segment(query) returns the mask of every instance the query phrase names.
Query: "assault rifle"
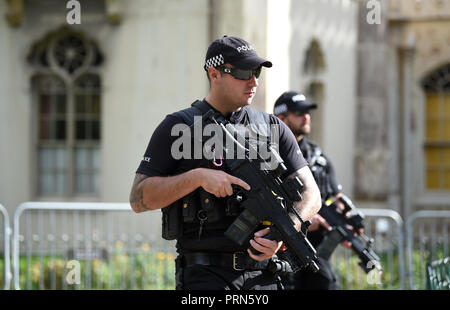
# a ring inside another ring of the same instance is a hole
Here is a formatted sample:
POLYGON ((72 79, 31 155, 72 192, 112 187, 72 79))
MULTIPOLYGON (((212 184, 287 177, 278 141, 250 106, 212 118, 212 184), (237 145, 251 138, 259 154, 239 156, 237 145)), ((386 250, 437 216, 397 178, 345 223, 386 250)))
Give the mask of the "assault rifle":
MULTIPOLYGON (((245 181, 251 188, 249 192, 237 186, 233 186, 233 194, 230 199, 241 208, 241 212, 225 232, 226 236, 240 245, 248 243, 254 232, 263 224, 270 227, 270 233, 264 237, 272 240, 283 241, 288 250, 276 253, 279 258, 288 262, 293 273, 301 269, 307 267, 316 272, 319 268, 315 261, 317 258, 315 250, 306 237, 307 224, 300 216, 293 206, 295 202, 302 199, 301 193, 303 185, 297 177, 284 180, 280 178, 287 169, 278 153, 271 146, 267 147, 271 156, 271 161, 275 159, 276 169, 269 165, 255 149, 253 145, 240 134, 232 124, 219 123, 212 115, 208 118, 215 124, 220 127, 226 138, 233 142, 234 155, 240 154, 245 156, 225 156, 224 160, 233 175, 245 181), (301 223, 302 231, 297 231, 289 214, 293 214, 301 223), (254 153, 258 156, 250 156, 254 153)), ((232 152, 229 148, 224 152, 232 152)), ((250 250, 257 252, 254 248, 250 250)))
POLYGON ((376 268, 380 273, 382 270, 379 257, 372 249, 372 244, 374 240, 360 231, 364 226, 364 215, 356 209, 351 200, 347 196, 343 195, 336 200, 331 198, 326 200, 319 212, 320 215, 332 226, 332 230, 326 234, 324 241, 317 247, 318 255, 325 259, 329 259, 331 255, 336 248, 342 241, 346 240, 351 242, 353 251, 359 256, 360 260, 359 264, 363 270, 367 273, 376 268), (343 211, 339 207, 336 201, 340 201, 344 207, 343 211), (353 231, 350 227, 349 226, 353 227, 353 231))

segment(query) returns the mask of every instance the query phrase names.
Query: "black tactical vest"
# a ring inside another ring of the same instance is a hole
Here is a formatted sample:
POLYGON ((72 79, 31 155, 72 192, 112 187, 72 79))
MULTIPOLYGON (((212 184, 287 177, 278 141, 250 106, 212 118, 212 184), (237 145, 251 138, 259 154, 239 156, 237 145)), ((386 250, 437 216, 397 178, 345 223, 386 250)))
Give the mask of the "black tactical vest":
MULTIPOLYGON (((319 189, 323 202, 332 192, 329 176, 328 177, 327 166, 328 164, 326 159, 323 155, 322 151, 319 146, 315 143, 305 138, 303 138, 299 145, 302 152, 309 165, 311 171, 319 189)), ((317 247, 322 241, 327 231, 320 225, 319 229, 308 233, 308 238, 313 246, 317 247)))
MULTIPOLYGON (((163 238, 168 240, 177 239, 178 241, 177 247, 183 251, 190 251, 210 249, 222 249, 222 251, 229 251, 246 250, 238 248, 231 240, 227 240, 223 233, 232 223, 241 210, 236 207, 236 202, 227 197, 223 198, 218 198, 200 188, 170 205, 162 209, 163 214, 162 223, 163 229, 162 234, 163 238)), ((251 130, 257 131, 259 135, 266 136, 270 141, 270 121, 269 114, 260 111, 249 107, 243 107, 246 119, 243 125, 256 124, 264 124, 267 126, 252 126, 251 130)), ((229 173, 225 164, 220 165, 220 157, 213 160, 201 159, 181 160, 179 165, 175 171, 174 175, 180 174, 196 168, 200 168, 219 169, 229 173)), ((196 101, 188 108, 175 113, 177 116, 181 117, 188 126, 192 126, 194 122, 194 117, 203 115, 213 108, 204 101, 196 101)), ((215 111, 214 117, 220 122, 226 120, 219 112, 215 111)))
POLYGON ((324 199, 331 194, 331 190, 330 181, 327 172, 327 159, 323 156, 323 152, 317 144, 305 138, 303 138, 300 144, 300 147, 302 152, 310 167, 312 173, 317 184, 322 197, 324 199))

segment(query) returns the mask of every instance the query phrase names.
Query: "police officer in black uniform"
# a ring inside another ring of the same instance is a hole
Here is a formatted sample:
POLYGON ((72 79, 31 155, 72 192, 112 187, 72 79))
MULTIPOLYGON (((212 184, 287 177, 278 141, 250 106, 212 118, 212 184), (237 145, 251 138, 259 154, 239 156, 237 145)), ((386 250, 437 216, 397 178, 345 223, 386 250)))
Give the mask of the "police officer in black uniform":
MULTIPOLYGON (((277 125, 279 129, 279 152, 287 169, 284 177, 298 177, 304 185, 303 199, 294 206, 304 221, 312 219, 319 209, 321 202, 320 193, 309 168, 299 149, 296 139, 287 126, 276 117, 249 107, 255 95, 262 67, 271 67, 272 63, 258 56, 252 46, 241 38, 225 36, 211 43, 206 55, 204 68, 210 83, 210 89, 207 97, 194 103, 192 107, 167 115, 153 133, 143 158, 137 170, 130 196, 130 204, 135 212, 161 209, 163 213, 163 237, 167 239, 177 239, 176 280, 178 289, 222 290, 227 289, 278 289, 277 277, 267 270, 268 263, 283 243, 264 238, 271 228, 256 231, 247 245, 240 246, 224 236, 224 232, 239 214, 232 208, 228 208, 228 199, 233 193, 233 185, 249 190, 249 185, 228 173, 227 168, 221 159, 223 155, 214 153, 213 159, 207 159, 202 151, 200 159, 196 153, 192 157, 175 155, 172 147, 179 137, 173 134, 172 130, 179 124, 193 125, 194 114, 201 115, 212 108, 216 118, 233 124, 246 125, 253 122, 253 115, 262 115, 266 122, 277 125), (248 249, 250 245, 261 254, 255 254, 248 249)), ((296 229, 300 229, 299 221, 295 224, 296 229)))
MULTIPOLYGON (((330 197, 339 197, 343 187, 337 182, 333 165, 329 158, 325 155, 318 145, 305 137, 310 133, 310 126, 311 119, 309 110, 318 108, 315 103, 308 102, 304 95, 293 91, 289 91, 282 94, 276 101, 274 107, 274 114, 278 116, 291 130, 294 134, 297 140, 303 155, 307 161, 321 193, 322 200, 324 200, 330 197)), ((287 289, 312 289, 335 290, 340 288, 336 274, 334 272, 330 261, 319 257, 317 262, 320 268, 319 272, 314 273, 306 269, 300 271, 294 275, 291 275, 284 278, 287 289)), ((309 228, 307 237, 316 249, 323 240, 325 235, 331 229, 325 219, 317 213, 312 220, 312 224, 309 228)), ((349 243, 344 243, 343 246, 349 247, 349 243)))

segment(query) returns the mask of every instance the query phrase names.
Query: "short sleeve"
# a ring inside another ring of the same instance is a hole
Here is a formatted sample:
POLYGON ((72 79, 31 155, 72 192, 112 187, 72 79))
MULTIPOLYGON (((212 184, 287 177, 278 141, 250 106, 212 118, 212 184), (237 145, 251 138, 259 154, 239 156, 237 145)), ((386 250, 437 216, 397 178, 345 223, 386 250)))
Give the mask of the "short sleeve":
POLYGON ((141 162, 136 172, 150 176, 167 176, 172 174, 180 162, 174 158, 171 153, 171 148, 172 144, 178 137, 171 134, 173 126, 177 124, 183 123, 182 119, 172 114, 170 114, 160 123, 153 133, 151 137, 141 162))

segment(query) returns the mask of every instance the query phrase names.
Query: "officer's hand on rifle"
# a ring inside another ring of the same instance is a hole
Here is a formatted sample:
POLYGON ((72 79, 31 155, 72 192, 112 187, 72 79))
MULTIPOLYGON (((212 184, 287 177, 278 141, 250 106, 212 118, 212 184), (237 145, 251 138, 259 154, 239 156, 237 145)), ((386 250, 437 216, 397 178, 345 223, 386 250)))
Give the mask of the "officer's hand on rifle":
MULTIPOLYGON (((350 241, 344 240, 341 244, 343 247, 351 250, 352 248, 352 243, 350 241)), ((363 233, 364 231, 364 229, 362 228, 360 228, 358 233, 357 234, 354 230, 354 227, 353 227, 349 225, 347 225, 347 228, 351 230, 352 232, 353 230, 354 235, 363 233)))
MULTIPOLYGON (((342 193, 338 193, 334 198, 335 198, 335 202, 338 208, 343 212, 344 212, 345 208, 344 204, 338 198, 342 196, 342 193)), ((345 240, 341 242, 341 246, 345 247, 343 248, 351 249, 352 245, 353 244, 349 241, 345 240)), ((347 225, 347 228, 353 231, 353 227, 347 225)), ((348 216, 348 214, 344 214, 347 216, 348 216)))
MULTIPOLYGON (((352 248, 352 243, 350 241, 344 240, 341 244, 343 247, 351 250, 352 248)), ((363 233, 364 231, 364 230, 362 227, 360 230, 359 228, 359 233, 363 233)), ((351 230, 354 231, 354 228, 350 226, 346 226, 351 230)), ((354 234, 356 234, 355 231, 354 234)))
POLYGON ((282 241, 278 242, 274 240, 270 240, 262 237, 270 232, 270 228, 268 227, 254 233, 254 239, 250 239, 250 245, 258 251, 262 253, 258 255, 253 254, 250 249, 246 250, 251 258, 257 261, 261 261, 269 259, 276 253, 283 243, 282 241))
MULTIPOLYGON (((319 229, 320 226, 324 227, 326 230, 330 231, 333 229, 332 228, 324 218, 318 214, 316 214, 311 221, 312 222, 309 228, 308 227, 308 231, 314 231, 318 229, 319 229)), ((352 249, 351 248, 352 243, 348 241, 345 240, 341 242, 341 244, 342 246, 348 249, 352 249)), ((352 229, 351 227, 348 228, 352 229)))
POLYGON ((205 168, 198 168, 198 172, 201 184, 204 190, 218 197, 224 197, 231 196, 233 193, 232 184, 238 185, 246 190, 250 190, 250 186, 244 181, 225 172, 220 170, 209 169, 205 168))
POLYGON ((316 214, 311 220, 311 225, 309 226, 308 231, 313 231, 318 230, 320 226, 324 227, 326 230, 331 231, 332 229, 332 228, 324 218, 318 214, 316 214))

